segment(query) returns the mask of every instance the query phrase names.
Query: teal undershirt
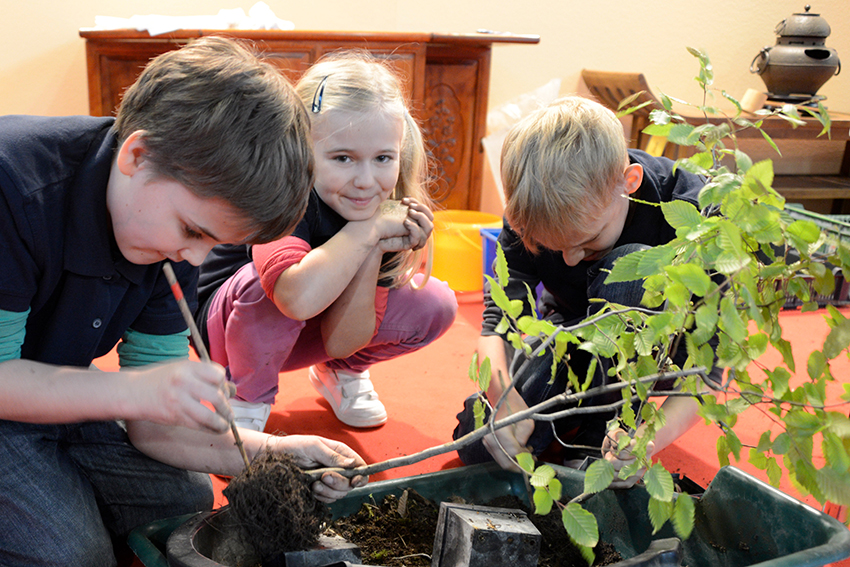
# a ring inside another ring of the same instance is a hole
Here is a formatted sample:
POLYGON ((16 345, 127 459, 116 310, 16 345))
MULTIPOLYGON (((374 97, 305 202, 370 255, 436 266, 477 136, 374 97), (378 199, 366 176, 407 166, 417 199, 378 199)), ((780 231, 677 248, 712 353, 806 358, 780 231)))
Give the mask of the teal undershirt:
MULTIPOLYGON (((179 333, 168 335, 155 335, 147 334, 128 329, 125 333, 117 348, 121 368, 139 366, 161 362, 168 360, 187 358, 189 353, 188 330, 179 333)), ((21 358, 21 347, 24 341, 26 330, 26 323, 30 310, 20 313, 0 310, 0 362, 21 358)))
POLYGON ((128 329, 125 333, 117 347, 117 351, 121 368, 141 366, 176 359, 184 359, 189 357, 189 330, 169 335, 155 335, 147 334, 128 329))
POLYGON ((16 359, 19 359, 21 355, 21 349, 25 336, 25 326, 30 310, 28 309, 24 312, 19 313, 0 310, 0 362, 16 359))

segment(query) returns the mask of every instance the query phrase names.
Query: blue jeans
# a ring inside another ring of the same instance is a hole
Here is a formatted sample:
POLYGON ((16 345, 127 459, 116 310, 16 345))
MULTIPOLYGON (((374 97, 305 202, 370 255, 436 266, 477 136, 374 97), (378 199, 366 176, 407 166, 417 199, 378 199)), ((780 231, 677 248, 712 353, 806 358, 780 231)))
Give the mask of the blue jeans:
POLYGON ((112 543, 113 538, 125 538, 132 529, 158 519, 211 509, 214 501, 210 475, 177 469, 149 458, 132 446, 123 428, 116 422, 96 422, 66 425, 39 425, 0 420, 0 564, 7 567, 28 566, 108 566, 116 564, 112 543))
MULTIPOLYGON (((613 412, 568 417, 555 421, 554 426, 548 422, 536 421, 534 431, 528 441, 534 455, 539 455, 553 443, 556 431, 560 439, 568 439, 570 444, 600 448, 606 431, 606 423, 614 416, 613 412)), ((644 292, 642 280, 610 284, 604 283, 610 269, 616 259, 637 250, 649 248, 644 245, 630 244, 615 249, 588 269, 588 297, 602 299, 627 306, 639 306, 644 292)), ((551 352, 543 356, 530 359, 515 385, 518 392, 529 407, 540 403, 565 392, 568 385, 567 372, 564 364, 560 365, 554 380, 550 385, 552 357, 551 352)), ((457 415, 458 423, 453 433, 453 438, 457 439, 474 430, 473 405, 477 396, 473 395, 464 400, 464 409, 457 415)), ((468 465, 492 461, 491 455, 480 440, 458 450, 458 454, 463 463, 468 465)), ((591 360, 590 355, 584 351, 572 348, 569 352, 571 367, 578 376, 583 377, 591 360)), ((599 360, 592 386, 601 386, 611 381, 607 374, 611 360, 599 360)), ((576 323, 581 319, 567 320, 556 310, 547 313, 542 306, 539 312, 555 325, 569 326, 576 323)), ((586 401, 583 405, 601 405, 623 399, 618 392, 605 398, 596 397, 586 401)), ((564 452, 564 459, 586 457, 589 452, 582 450, 564 452)), ((511 363, 510 373, 512 377, 526 359, 520 355, 511 363)), ((601 303, 591 303, 588 312, 589 316, 602 307, 601 303)), ((541 340, 535 336, 526 340, 534 347, 540 344, 541 340)), ((505 342, 509 362, 513 357, 513 349, 505 342)), ((545 305, 548 292, 544 291, 540 298, 545 305)), ((567 409, 562 406, 551 409, 548 413, 567 409)), ((595 456, 599 456, 599 451, 595 451, 595 456)))

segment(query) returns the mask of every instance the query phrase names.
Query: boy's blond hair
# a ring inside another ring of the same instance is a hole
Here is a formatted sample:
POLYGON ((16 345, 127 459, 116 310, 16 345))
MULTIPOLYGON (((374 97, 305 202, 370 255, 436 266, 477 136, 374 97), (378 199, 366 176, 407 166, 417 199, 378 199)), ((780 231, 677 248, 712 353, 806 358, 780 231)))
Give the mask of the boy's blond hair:
MULTIPOLYGON (((325 56, 308 69, 295 86, 296 92, 308 110, 314 123, 322 118, 324 114, 338 110, 368 114, 380 112, 401 118, 405 124, 399 159, 399 176, 391 199, 410 197, 427 206, 431 207, 431 200, 428 190, 428 160, 420 128, 410 113, 400 77, 388 63, 363 50, 351 50, 331 53, 325 56)), ((401 287, 409 281, 422 261, 423 250, 396 253, 382 268, 382 278, 393 279, 392 287, 401 287)))
POLYGON ((593 101, 579 96, 570 96, 558 100, 526 117, 508 132, 502 151, 501 169, 506 201, 504 214, 527 248, 534 253, 544 234, 546 242, 567 242, 573 234, 583 230, 591 216, 600 214, 622 186, 628 158, 622 125, 612 111, 593 101))
POLYGON ((177 181, 201 198, 220 199, 236 209, 243 218, 252 244, 270 242, 292 231, 306 209, 313 178, 313 158, 309 119, 292 86, 274 66, 259 59, 255 53, 237 41, 218 37, 205 37, 154 58, 124 95, 113 128, 120 144, 134 131, 144 131, 143 141, 158 174, 177 181))

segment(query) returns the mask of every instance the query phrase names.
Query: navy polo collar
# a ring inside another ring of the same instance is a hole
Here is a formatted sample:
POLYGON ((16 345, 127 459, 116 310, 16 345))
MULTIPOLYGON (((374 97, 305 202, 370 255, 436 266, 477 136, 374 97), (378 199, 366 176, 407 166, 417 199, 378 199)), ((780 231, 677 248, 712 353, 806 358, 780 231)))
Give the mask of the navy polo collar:
POLYGON ((106 192, 117 143, 116 138, 111 128, 106 128, 94 140, 74 181, 69 206, 65 241, 64 258, 66 269, 78 274, 93 277, 111 278, 117 273, 136 284, 141 283, 143 276, 149 267, 132 263, 122 256, 115 241, 110 216, 107 209, 106 192))

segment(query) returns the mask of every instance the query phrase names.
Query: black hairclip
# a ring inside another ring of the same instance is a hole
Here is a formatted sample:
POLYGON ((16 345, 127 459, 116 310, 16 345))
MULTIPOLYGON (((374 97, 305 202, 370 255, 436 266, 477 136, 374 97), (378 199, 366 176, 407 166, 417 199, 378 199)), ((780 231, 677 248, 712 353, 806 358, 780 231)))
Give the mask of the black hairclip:
POLYGON ((322 104, 325 85, 327 80, 329 76, 325 76, 320 83, 314 95, 311 108, 312 113, 316 114, 320 113, 322 104))

